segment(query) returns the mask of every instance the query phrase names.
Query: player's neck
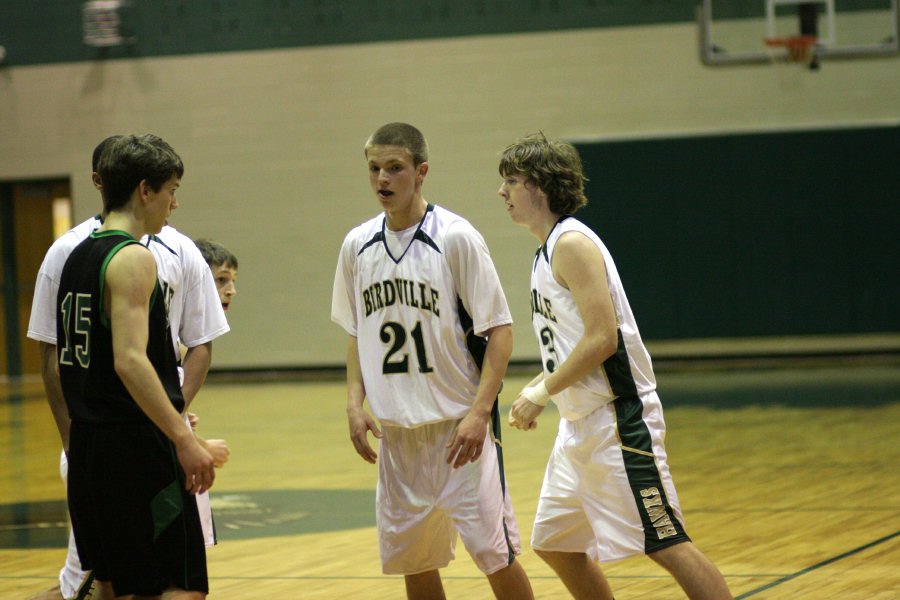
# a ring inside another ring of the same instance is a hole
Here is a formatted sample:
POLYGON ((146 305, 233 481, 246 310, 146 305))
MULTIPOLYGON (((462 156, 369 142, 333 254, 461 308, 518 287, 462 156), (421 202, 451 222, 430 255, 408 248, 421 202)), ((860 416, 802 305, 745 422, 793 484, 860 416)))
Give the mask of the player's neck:
POLYGON ((143 222, 136 219, 132 213, 128 212, 113 211, 106 215, 101 226, 97 231, 107 231, 111 230, 122 231, 129 234, 135 239, 139 239, 148 233, 145 229, 143 222))
POLYGON ((539 241, 541 245, 545 244, 550 233, 558 222, 561 216, 547 211, 537 215, 533 222, 528 224, 528 228, 534 237, 539 241))
POLYGON ((417 225, 422 219, 426 212, 428 205, 423 196, 417 196, 415 200, 405 209, 393 211, 385 210, 386 224, 387 228, 392 231, 401 231, 417 225))

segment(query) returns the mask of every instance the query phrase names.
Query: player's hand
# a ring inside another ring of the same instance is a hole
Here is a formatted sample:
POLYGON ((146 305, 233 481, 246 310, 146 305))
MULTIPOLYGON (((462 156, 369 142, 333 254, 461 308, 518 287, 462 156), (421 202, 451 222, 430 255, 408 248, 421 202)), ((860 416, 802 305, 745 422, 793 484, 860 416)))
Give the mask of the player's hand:
POLYGON ((225 439, 214 439, 204 440, 198 437, 205 449, 210 453, 213 458, 215 468, 222 468, 228 461, 230 457, 230 450, 225 439))
POLYGON ((453 468, 459 468, 467 463, 477 461, 481 456, 485 442, 489 418, 489 414, 482 414, 472 410, 459 423, 449 443, 445 446, 448 450, 447 464, 452 464, 453 468))
POLYGON ((188 423, 192 431, 196 431, 198 427, 199 418, 196 414, 188 412, 187 415, 188 419, 188 423))
POLYGON ((543 411, 544 407, 536 405, 520 394, 513 403, 511 407, 508 419, 509 424, 515 428, 527 431, 537 428, 537 418, 543 411))
POLYGON ((370 430, 376 439, 381 439, 384 435, 379 429, 374 418, 362 408, 356 409, 348 409, 348 419, 350 435, 351 440, 357 452, 363 459, 372 464, 376 463, 378 455, 374 450, 369 443, 367 435, 370 430))
POLYGON ((193 494, 203 493, 212 487, 215 477, 214 461, 212 456, 195 437, 190 436, 187 442, 176 447, 176 454, 185 474, 185 488, 193 494))

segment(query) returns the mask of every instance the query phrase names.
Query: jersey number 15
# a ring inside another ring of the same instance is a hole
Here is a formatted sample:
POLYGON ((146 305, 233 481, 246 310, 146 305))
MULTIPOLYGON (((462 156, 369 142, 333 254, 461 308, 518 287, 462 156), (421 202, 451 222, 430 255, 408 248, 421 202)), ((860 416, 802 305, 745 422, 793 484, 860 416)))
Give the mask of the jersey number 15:
POLYGON ((73 354, 81 367, 87 369, 90 364, 90 353, 91 299, 90 294, 75 294, 73 307, 73 292, 68 292, 61 304, 61 309, 65 335, 65 345, 60 349, 59 360, 60 364, 73 365, 73 354))

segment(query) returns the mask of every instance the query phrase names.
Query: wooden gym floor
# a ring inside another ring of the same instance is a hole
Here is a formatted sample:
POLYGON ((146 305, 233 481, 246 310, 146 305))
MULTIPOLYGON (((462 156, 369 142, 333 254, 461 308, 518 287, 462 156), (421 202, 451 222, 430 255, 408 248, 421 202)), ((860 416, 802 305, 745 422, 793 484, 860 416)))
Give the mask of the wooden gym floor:
MULTIPOLYGON (((690 535, 724 574, 736 598, 769 599, 900 599, 900 371, 896 363, 727 370, 684 370, 658 373, 660 392, 666 411, 670 462, 690 535)), ((402 578, 381 576, 373 518, 376 468, 358 459, 349 441, 344 412, 344 391, 341 382, 217 382, 214 376, 194 403, 203 436, 228 438, 233 458, 219 473, 212 493, 221 543, 208 552, 212 599, 233 600, 282 598, 325 599, 383 599, 404 597, 402 578)), ((39 384, 34 382, 0 387, 0 598, 21 599, 53 585, 64 555, 65 533, 64 489, 58 475, 59 443, 39 384)), ((528 547, 537 495, 558 419, 555 411, 547 411, 534 433, 503 428, 506 473, 524 541, 523 563, 539 599, 568 598, 563 586, 528 547)), ((603 567, 619 600, 684 598, 674 582, 649 559, 639 557, 603 567)), ((455 561, 442 573, 448 598, 491 598, 487 583, 459 544, 455 561)), ((526 377, 510 376, 500 404, 506 408, 526 377)))

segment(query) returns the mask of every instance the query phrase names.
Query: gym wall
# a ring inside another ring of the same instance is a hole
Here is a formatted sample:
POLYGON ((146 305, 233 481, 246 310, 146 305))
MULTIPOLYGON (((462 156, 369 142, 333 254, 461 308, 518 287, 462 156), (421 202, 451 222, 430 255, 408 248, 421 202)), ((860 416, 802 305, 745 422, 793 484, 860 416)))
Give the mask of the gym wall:
MULTIPOLYGON (((42 48, 64 39, 66 47, 28 61, 15 51, 9 27, 0 25, 0 44, 7 45, 9 64, 0 68, 0 180, 71 177, 76 223, 99 211, 100 201, 89 178, 90 153, 98 141, 111 134, 153 132, 171 142, 187 163, 173 224, 191 237, 211 237, 230 247, 240 259, 239 292, 229 318, 233 331, 215 344, 214 368, 318 367, 343 364, 347 335, 329 319, 332 282, 338 249, 347 231, 380 209, 369 189, 362 147, 368 135, 383 123, 400 119, 418 125, 431 143, 431 167, 425 185, 425 198, 465 215, 483 232, 503 280, 516 323, 514 359, 531 361, 538 353, 529 324, 528 277, 536 240, 509 222, 498 194, 498 152, 516 137, 536 131, 577 141, 587 157, 592 203, 588 214, 620 264, 639 321, 649 342, 725 336, 897 332, 897 314, 874 318, 897 288, 889 271, 864 292, 875 299, 863 317, 848 299, 858 280, 841 292, 800 300, 803 266, 811 266, 812 284, 826 284, 836 256, 840 273, 872 274, 854 268, 857 256, 841 251, 863 240, 868 261, 896 213, 896 177, 880 167, 859 170, 896 156, 900 101, 898 58, 826 62, 819 71, 766 65, 714 69, 700 64, 690 3, 656 2, 653 6, 679 9, 658 19, 602 19, 598 12, 553 22, 562 2, 527 3, 537 13, 530 28, 513 20, 510 31, 499 26, 437 29, 426 39, 417 39, 411 6, 431 7, 434 21, 457 4, 469 11, 515 11, 514 3, 158 2, 158 27, 139 34, 136 48, 105 53, 81 47, 78 10, 50 24, 42 48), (215 46, 212 33, 189 41, 213 51, 163 44, 166 34, 187 45, 178 16, 238 38, 242 22, 263 18, 262 27, 275 32, 279 10, 311 5, 323 15, 304 30, 312 41, 291 47, 215 46), (840 176, 843 192, 820 205, 800 181, 829 182, 840 176), (882 147, 857 146, 858 151, 833 154, 857 131, 870 132, 882 147), (759 208, 794 211, 792 220, 766 221, 764 209, 747 228, 740 220, 759 208), (358 38, 315 41, 324 30, 341 31, 351 22, 358 38), (801 254, 796 271, 779 262, 786 247, 801 254), (648 205, 619 222, 617 205, 630 211, 636 197, 648 205), (218 7, 225 18, 190 14, 195 6, 218 7), (785 148, 776 138, 796 132, 802 142, 785 148), (697 163, 666 168, 660 163, 688 156, 697 163), (853 234, 834 237, 849 217, 853 234), (760 186, 775 159, 773 182, 760 186), (769 279, 765 265, 782 265, 769 279), (734 148, 728 164, 719 153, 734 148), (774 141, 754 146, 760 135, 774 141), (756 179, 735 177, 744 169, 756 179)), ((889 238, 882 264, 896 268, 895 243, 889 238)), ((13 3, 6 14, 22 16, 29 4, 13 3)))

